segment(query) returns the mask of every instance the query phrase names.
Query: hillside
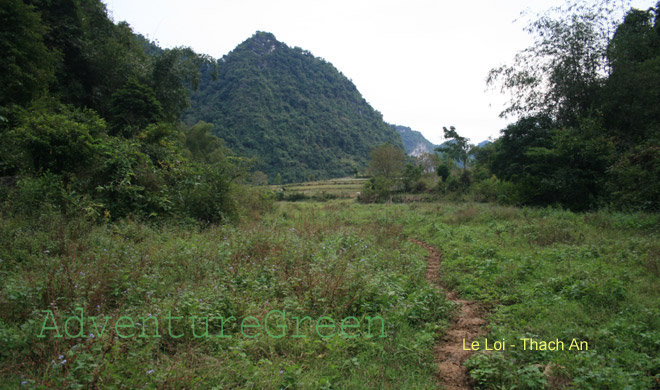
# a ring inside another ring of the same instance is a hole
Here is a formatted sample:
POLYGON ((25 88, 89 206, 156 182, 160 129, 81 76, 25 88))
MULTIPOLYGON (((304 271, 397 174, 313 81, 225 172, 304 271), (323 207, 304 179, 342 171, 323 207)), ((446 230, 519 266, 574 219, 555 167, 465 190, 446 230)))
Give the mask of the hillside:
POLYGON ((199 120, 214 124, 214 133, 225 141, 228 147, 240 155, 258 158, 256 169, 264 171, 272 181, 279 173, 285 182, 298 181, 311 178, 341 177, 365 168, 372 148, 387 142, 403 147, 399 136, 365 100, 352 82, 329 63, 300 48, 291 48, 280 42, 270 33, 258 32, 217 62, 218 79, 212 80, 210 68, 205 69, 200 89, 191 95, 191 107, 184 116, 184 121, 191 126, 199 120))
POLYGON ((424 153, 433 153, 434 149, 439 146, 433 144, 424 137, 421 132, 413 130, 409 127, 397 125, 389 125, 400 134, 407 155, 414 156, 416 157, 424 153))

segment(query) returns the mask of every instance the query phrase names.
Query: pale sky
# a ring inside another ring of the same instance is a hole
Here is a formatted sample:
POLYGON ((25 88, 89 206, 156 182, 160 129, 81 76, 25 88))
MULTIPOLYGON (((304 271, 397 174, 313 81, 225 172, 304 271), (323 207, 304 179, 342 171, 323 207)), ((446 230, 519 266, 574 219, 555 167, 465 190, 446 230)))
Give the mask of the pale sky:
MULTIPOLYGON (((514 55, 531 44, 531 37, 522 30, 528 19, 519 17, 523 11, 533 15, 554 6, 563 5, 564 0, 484 0, 462 1, 428 0, 196 0, 104 0, 114 22, 127 21, 136 32, 158 42, 161 47, 189 46, 197 52, 220 58, 258 31, 272 32, 279 41, 291 47, 298 46, 329 62, 350 79, 373 108, 381 112, 388 123, 403 125, 422 132, 432 143, 442 143, 442 126, 455 126, 459 134, 469 138, 475 143, 499 136, 499 131, 512 121, 498 118, 507 99, 496 90, 487 90, 485 79, 490 69, 511 61, 514 55)), ((644 6, 653 5, 654 1, 637 0, 644 6)))

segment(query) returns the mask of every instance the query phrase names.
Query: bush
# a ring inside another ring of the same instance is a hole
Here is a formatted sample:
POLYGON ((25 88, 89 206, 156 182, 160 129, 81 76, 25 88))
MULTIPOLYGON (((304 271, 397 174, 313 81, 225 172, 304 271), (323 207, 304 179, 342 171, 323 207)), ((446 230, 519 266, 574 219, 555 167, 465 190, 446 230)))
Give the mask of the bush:
POLYGON ((369 179, 369 181, 365 183, 361 192, 357 199, 361 203, 372 203, 383 202, 388 199, 392 191, 393 185, 393 181, 382 176, 377 176, 369 179))
POLYGON ((622 156, 609 171, 610 178, 608 185, 614 205, 620 208, 624 208, 653 211, 660 211, 660 183, 658 179, 660 175, 660 148, 657 143, 649 143, 638 146, 622 156))
POLYGON ((405 192, 411 192, 416 193, 420 187, 420 184, 422 179, 423 169, 421 165, 416 165, 409 163, 405 166, 403 177, 403 184, 405 192))
POLYGON ((449 166, 445 164, 440 164, 436 169, 437 174, 442 180, 442 182, 446 182, 450 175, 450 170, 449 166))
POLYGON ((63 184, 62 178, 58 175, 48 173, 39 177, 24 177, 18 180, 15 187, 9 192, 9 209, 13 212, 28 215, 36 215, 45 211, 61 211, 66 209, 67 194, 63 184))
POLYGON ((476 184, 474 188, 474 192, 475 200, 479 202, 493 202, 498 200, 499 192, 499 188, 501 183, 498 178, 494 175, 487 179, 482 181, 476 184))
POLYGON ((520 203, 520 196, 517 190, 517 186, 510 182, 501 180, 494 175, 489 178, 481 181, 475 184, 473 187, 474 200, 480 202, 495 202, 510 205, 516 205, 520 203))
POLYGON ((72 109, 65 106, 57 106, 54 111, 51 107, 37 109, 24 113, 18 127, 9 132, 9 137, 14 138, 14 144, 20 149, 15 152, 22 156, 24 169, 34 173, 52 172, 56 174, 69 173, 76 173, 86 169, 95 157, 100 136, 105 133, 105 123, 94 111, 72 109))
POLYGON ((234 192, 234 185, 230 177, 223 172, 217 165, 206 165, 204 166, 199 166, 197 172, 186 178, 182 190, 182 207, 187 214, 199 220, 210 223, 217 223, 229 219, 234 219, 238 214, 238 202, 234 192))

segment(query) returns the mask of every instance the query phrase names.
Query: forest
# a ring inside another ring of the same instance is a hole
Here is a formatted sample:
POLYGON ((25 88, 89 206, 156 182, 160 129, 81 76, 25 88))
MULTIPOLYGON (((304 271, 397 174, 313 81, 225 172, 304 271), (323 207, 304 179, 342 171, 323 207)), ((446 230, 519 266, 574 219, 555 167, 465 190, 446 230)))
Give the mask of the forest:
POLYGON ((201 120, 214 125, 214 133, 222 138, 230 148, 241 155, 257 159, 255 169, 264 172, 273 183, 278 174, 284 183, 341 177, 353 174, 366 168, 370 150, 386 142, 402 147, 400 136, 384 122, 381 114, 368 104, 351 81, 329 63, 298 47, 291 48, 277 40, 272 33, 258 32, 217 61, 216 67, 209 66, 202 69, 203 77, 199 90, 191 94, 191 108, 184 113, 184 121, 191 125, 201 120), (213 80, 213 73, 217 71, 217 78, 213 80))
POLYGON ((446 142, 434 146, 408 127, 388 125, 348 78, 327 61, 276 40, 271 33, 257 32, 219 60, 186 47, 162 48, 123 23, 113 21, 101 0, 2 0, 0 8, 0 224, 0 388, 15 389, 660 389, 660 62, 660 6, 620 11, 609 2, 576 2, 536 15, 526 27, 535 42, 505 65, 492 68, 485 83, 512 98, 501 116, 513 119, 497 139, 475 145, 455 126, 441 124, 446 142), (432 151, 411 156, 404 150, 420 143, 432 151))

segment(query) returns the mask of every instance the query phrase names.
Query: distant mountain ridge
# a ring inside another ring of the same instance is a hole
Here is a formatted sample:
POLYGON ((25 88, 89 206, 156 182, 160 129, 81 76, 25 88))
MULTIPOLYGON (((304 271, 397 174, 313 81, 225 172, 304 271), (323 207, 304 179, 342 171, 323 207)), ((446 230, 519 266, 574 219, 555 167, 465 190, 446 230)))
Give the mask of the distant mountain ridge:
POLYGON ((184 121, 191 126, 199 120, 214 124, 214 133, 224 140, 227 145, 239 155, 255 157, 258 162, 256 168, 266 173, 271 181, 279 174, 285 182, 345 176, 365 169, 372 149, 386 142, 403 148, 402 139, 395 129, 384 122, 381 114, 368 104, 351 81, 329 63, 300 48, 291 48, 277 40, 272 33, 258 32, 217 61, 217 80, 212 79, 212 68, 204 69, 200 89, 191 95, 191 107, 184 115, 184 121))
MULTIPOLYGON (((453 140, 446 141, 439 145, 433 144, 425 138, 421 132, 413 130, 409 127, 398 125, 389 125, 393 128, 400 134, 407 155, 417 157, 425 153, 438 153, 435 148, 443 148, 448 144, 454 142, 453 140)), ((475 145, 480 148, 486 146, 492 142, 488 140, 485 140, 475 145)))
POLYGON ((409 127, 398 125, 389 125, 393 128, 400 134, 405 150, 406 154, 415 157, 417 157, 425 153, 434 153, 435 148, 439 146, 434 144, 433 144, 424 137, 421 132, 413 130, 409 127))

